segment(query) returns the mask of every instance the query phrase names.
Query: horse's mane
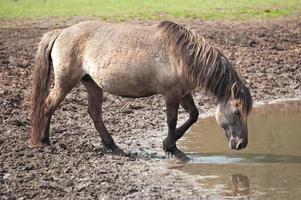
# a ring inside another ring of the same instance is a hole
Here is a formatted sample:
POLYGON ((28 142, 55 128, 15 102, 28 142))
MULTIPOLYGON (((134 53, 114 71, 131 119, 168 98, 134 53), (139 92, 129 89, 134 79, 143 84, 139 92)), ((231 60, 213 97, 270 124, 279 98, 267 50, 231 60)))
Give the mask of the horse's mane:
POLYGON ((175 58, 180 58, 179 62, 183 64, 183 69, 190 83, 202 89, 207 93, 212 94, 219 102, 224 101, 228 101, 231 96, 231 89, 234 83, 238 83, 240 89, 234 98, 241 103, 243 112, 246 116, 251 111, 252 105, 252 98, 248 88, 243 84, 241 79, 233 68, 231 64, 221 51, 211 45, 203 38, 202 38, 195 33, 176 23, 167 21, 164 21, 159 23, 158 27, 167 35, 167 40, 168 44, 171 48, 175 58))

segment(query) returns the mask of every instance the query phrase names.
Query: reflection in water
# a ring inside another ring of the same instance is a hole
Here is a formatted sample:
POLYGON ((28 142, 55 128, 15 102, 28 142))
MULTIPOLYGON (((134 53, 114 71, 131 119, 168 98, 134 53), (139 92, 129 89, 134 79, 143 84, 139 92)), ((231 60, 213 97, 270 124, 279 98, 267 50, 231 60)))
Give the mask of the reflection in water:
POLYGON ((240 174, 233 174, 230 178, 230 184, 231 192, 229 193, 225 193, 224 196, 248 196, 250 193, 250 182, 248 177, 244 175, 240 174))
POLYGON ((226 198, 230 198, 236 196, 240 196, 263 199, 298 199, 301 195, 301 128, 301 101, 297 102, 284 103, 266 106, 254 109, 248 121, 249 131, 249 144, 246 149, 239 151, 233 151, 229 150, 226 140, 214 118, 201 119, 180 142, 180 148, 187 152, 190 158, 190 162, 182 166, 179 170, 199 177, 199 181, 200 187, 204 188, 208 194, 218 194, 226 198))

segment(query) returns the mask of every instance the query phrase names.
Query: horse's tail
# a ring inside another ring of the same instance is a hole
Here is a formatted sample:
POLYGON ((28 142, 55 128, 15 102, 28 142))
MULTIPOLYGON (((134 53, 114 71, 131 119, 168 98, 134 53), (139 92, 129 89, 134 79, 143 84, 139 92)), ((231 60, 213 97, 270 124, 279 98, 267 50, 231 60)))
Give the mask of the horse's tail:
POLYGON ((51 51, 54 43, 62 30, 52 30, 54 31, 47 32, 42 38, 39 44, 36 56, 35 67, 33 72, 32 89, 32 108, 31 119, 32 123, 31 142, 31 146, 36 146, 40 145, 42 132, 44 129, 45 121, 44 123, 45 109, 45 101, 47 97, 49 92, 51 73, 51 51))

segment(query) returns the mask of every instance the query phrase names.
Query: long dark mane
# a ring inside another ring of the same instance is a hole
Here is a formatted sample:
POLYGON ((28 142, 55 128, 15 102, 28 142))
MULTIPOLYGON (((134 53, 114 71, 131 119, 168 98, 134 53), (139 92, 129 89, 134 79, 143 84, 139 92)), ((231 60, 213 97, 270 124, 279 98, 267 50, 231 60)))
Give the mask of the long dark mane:
POLYGON ((209 44, 206 40, 195 33, 176 23, 167 21, 162 21, 158 26, 167 36, 167 40, 168 44, 171 48, 175 58, 179 58, 179 63, 183 64, 183 69, 190 83, 191 84, 204 90, 205 92, 210 94, 220 102, 228 101, 231 96, 231 90, 235 82, 239 84, 239 91, 235 96, 236 100, 241 103, 244 114, 247 115, 251 111, 252 105, 252 98, 248 88, 243 83, 241 79, 234 69, 232 65, 223 54, 223 53, 213 46, 209 44))

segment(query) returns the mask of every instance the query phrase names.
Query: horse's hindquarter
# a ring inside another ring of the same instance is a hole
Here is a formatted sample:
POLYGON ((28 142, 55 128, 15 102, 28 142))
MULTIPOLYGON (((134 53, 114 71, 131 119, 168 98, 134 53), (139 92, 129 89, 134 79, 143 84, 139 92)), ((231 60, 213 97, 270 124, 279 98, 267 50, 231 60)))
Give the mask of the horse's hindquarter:
POLYGON ((179 83, 178 78, 179 78, 178 69, 170 63, 170 59, 165 45, 155 27, 143 27, 112 24, 108 24, 99 28, 87 43, 85 47, 85 52, 83 62, 85 72, 89 74, 100 87, 109 92, 118 95, 132 97, 136 97, 149 96, 158 93, 165 93, 167 89, 179 83))

